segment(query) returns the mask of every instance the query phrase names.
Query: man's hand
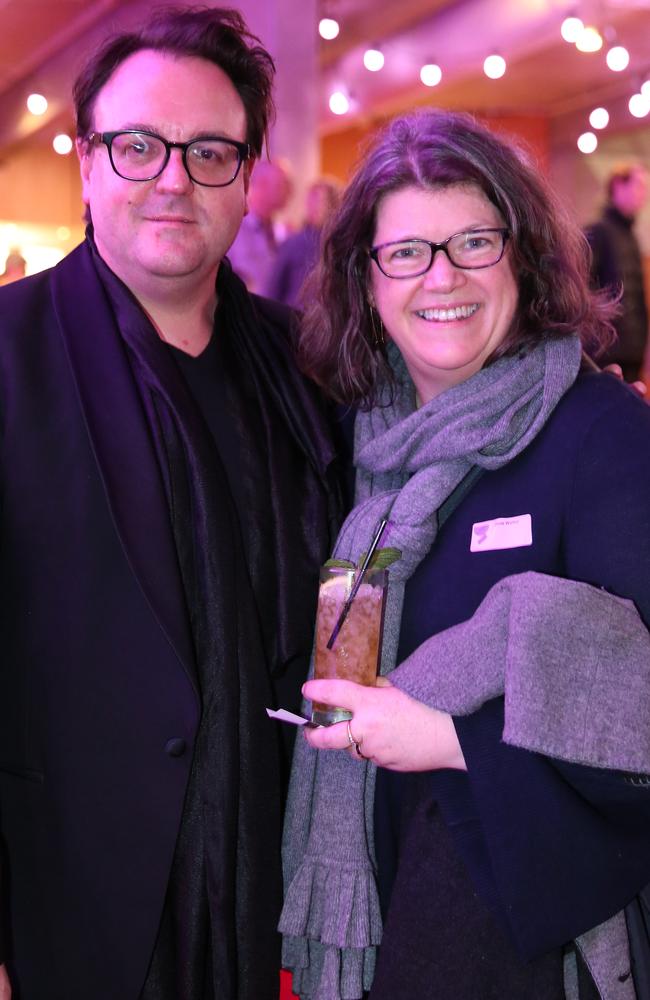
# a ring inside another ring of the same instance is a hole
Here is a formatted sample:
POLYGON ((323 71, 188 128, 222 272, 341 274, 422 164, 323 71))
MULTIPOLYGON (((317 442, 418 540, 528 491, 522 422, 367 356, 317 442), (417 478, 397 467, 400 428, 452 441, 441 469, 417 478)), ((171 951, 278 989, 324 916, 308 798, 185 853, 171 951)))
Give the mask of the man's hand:
MULTIPOLYGON (((647 385, 642 381, 637 381, 630 383, 628 383, 637 393, 643 397, 645 397, 647 393, 647 385)), ((603 371, 611 373, 622 380, 623 378, 623 374, 620 365, 616 364, 610 364, 603 368, 603 371)))
MULTIPOLYGON (((303 692, 307 698, 333 706, 343 706, 354 713, 350 725, 350 733, 359 744, 361 754, 378 765, 395 771, 422 771, 445 768, 467 769, 451 716, 427 706, 397 689, 385 678, 378 678, 377 686, 368 687, 344 680, 311 680, 304 685, 303 692)), ((327 727, 305 729, 305 738, 316 749, 348 750, 359 759, 354 746, 349 742, 347 722, 343 722, 327 727)))
POLYGON ((12 991, 6 967, 3 963, 0 967, 0 1000, 11 1000, 12 991))

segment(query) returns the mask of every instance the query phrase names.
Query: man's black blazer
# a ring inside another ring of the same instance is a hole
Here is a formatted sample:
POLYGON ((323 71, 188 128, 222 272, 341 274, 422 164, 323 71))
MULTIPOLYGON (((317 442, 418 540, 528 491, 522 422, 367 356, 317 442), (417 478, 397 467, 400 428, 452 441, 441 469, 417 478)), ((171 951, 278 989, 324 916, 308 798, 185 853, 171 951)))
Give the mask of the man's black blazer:
POLYGON ((2 897, 8 919, 2 957, 14 964, 25 1000, 137 1000, 154 944, 181 816, 201 707, 194 678, 192 645, 166 499, 154 448, 123 345, 90 272, 88 247, 84 244, 53 269, 0 290, 0 836, 4 855, 2 897))

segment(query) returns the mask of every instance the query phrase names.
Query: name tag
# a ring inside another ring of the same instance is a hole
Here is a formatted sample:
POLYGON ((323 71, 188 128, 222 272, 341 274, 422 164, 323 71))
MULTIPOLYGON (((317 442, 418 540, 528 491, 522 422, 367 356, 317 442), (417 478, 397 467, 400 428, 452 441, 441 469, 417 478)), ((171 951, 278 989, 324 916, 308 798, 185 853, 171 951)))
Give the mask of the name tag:
POLYGON ((470 551, 475 552, 495 550, 501 550, 532 545, 532 521, 530 513, 507 518, 498 518, 482 522, 475 523, 472 528, 470 551))

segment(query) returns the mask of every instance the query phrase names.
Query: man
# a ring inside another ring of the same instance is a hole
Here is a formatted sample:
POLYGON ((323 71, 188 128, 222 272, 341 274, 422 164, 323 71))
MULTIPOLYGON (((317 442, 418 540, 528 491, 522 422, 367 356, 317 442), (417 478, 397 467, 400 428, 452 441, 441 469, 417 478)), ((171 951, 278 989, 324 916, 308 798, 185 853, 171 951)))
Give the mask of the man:
POLYGON ((244 219, 229 253, 229 259, 236 272, 245 282, 249 291, 264 295, 278 251, 278 235, 276 231, 276 216, 286 205, 291 194, 292 184, 286 168, 280 163, 267 161, 257 164, 252 174, 248 196, 248 213, 244 219))
POLYGON ((304 282, 318 260, 322 229, 331 213, 336 209, 340 197, 341 189, 339 182, 334 179, 323 177, 313 182, 308 189, 305 204, 305 224, 299 231, 285 240, 280 247, 267 284, 263 294, 294 307, 304 307, 305 303, 301 297, 304 282))
POLYGON ((615 168, 608 179, 607 188, 608 201, 600 220, 586 230, 593 256, 592 273, 595 286, 609 289, 621 295, 621 312, 615 323, 618 339, 608 352, 603 363, 618 363, 627 382, 639 379, 642 372, 648 336, 648 309, 644 287, 644 276, 640 248, 633 229, 634 222, 648 197, 648 176, 644 166, 637 164, 625 164, 615 168))
POLYGON ((279 845, 282 769, 279 727, 264 714, 267 704, 296 704, 310 649, 318 566, 329 549, 339 510, 329 431, 318 400, 293 367, 283 307, 251 297, 223 259, 243 218, 252 161, 261 153, 271 111, 272 61, 236 12, 207 8, 164 12, 138 32, 110 40, 90 62, 74 85, 83 195, 93 221, 85 242, 55 268, 1 290, 0 403, 4 473, 0 536, 0 828, 3 849, 2 898, 5 917, 0 996, 37 1000, 265 1000, 277 997, 279 961, 275 929, 280 900, 279 845))

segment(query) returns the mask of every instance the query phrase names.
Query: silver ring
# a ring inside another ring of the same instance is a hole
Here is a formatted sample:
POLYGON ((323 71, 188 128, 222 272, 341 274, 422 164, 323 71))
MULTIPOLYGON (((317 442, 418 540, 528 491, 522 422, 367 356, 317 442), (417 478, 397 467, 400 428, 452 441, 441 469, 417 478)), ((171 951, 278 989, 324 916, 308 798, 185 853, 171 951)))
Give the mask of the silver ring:
POLYGON ((358 741, 353 737, 351 729, 351 720, 347 720, 347 730, 348 740, 349 746, 354 746, 355 750, 359 757, 366 759, 361 751, 361 746, 364 738, 358 741))

